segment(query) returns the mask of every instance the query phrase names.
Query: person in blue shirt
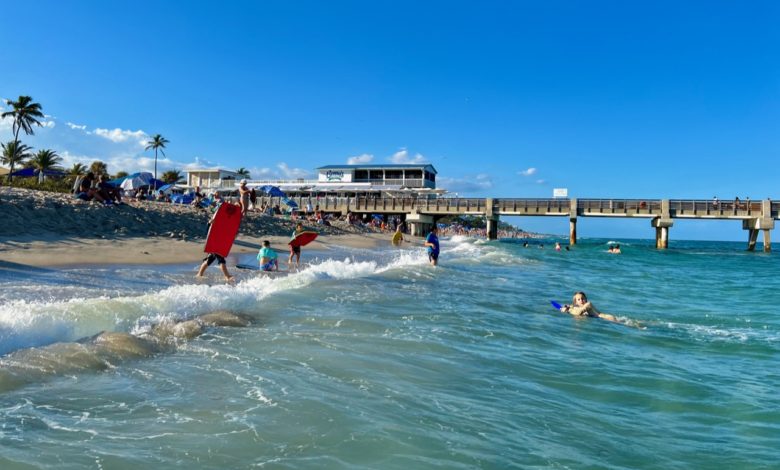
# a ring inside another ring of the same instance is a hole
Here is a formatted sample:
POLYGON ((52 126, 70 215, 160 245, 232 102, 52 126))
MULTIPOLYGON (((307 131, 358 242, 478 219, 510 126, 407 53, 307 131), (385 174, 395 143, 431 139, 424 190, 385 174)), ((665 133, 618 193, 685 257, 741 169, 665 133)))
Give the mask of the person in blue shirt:
POLYGON ((268 240, 264 240, 262 244, 263 244, 263 248, 261 248, 257 256, 257 258, 260 264, 260 269, 264 271, 278 271, 278 257, 276 252, 270 247, 270 243, 268 240))
POLYGON ((437 235, 437 228, 435 224, 427 236, 424 244, 427 248, 428 255, 430 263, 434 266, 437 266, 438 262, 438 258, 440 250, 439 245, 439 241, 437 235))

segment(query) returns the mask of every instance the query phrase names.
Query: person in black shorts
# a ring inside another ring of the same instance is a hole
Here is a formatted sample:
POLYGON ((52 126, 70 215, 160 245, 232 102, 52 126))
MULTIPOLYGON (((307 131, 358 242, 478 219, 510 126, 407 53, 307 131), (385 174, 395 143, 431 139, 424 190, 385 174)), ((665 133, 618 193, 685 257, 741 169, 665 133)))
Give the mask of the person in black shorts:
MULTIPOLYGON (((300 257, 301 251, 300 246, 290 246, 290 253, 288 261, 288 270, 291 267, 294 256, 296 259, 295 265, 298 266, 300 262, 300 257)), ((296 230, 292 233, 291 240, 294 239, 299 234, 304 231, 302 223, 299 222, 296 226, 296 230)))
POLYGON ((229 273, 226 266, 226 262, 225 258, 218 254, 214 253, 209 253, 207 257, 203 259, 203 261, 199 269, 197 276, 202 277, 206 269, 216 260, 224 276, 226 281, 230 281, 234 278, 229 273))

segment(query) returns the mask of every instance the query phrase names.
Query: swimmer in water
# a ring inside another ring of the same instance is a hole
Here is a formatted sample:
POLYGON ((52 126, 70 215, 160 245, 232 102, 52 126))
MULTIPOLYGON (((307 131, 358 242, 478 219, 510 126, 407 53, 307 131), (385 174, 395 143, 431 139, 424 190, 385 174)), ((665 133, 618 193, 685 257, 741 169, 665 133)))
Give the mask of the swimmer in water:
POLYGON ((613 322, 620 322, 614 315, 599 312, 587 298, 586 293, 579 291, 574 294, 571 305, 563 305, 560 309, 561 312, 570 314, 576 316, 586 316, 599 318, 613 322))

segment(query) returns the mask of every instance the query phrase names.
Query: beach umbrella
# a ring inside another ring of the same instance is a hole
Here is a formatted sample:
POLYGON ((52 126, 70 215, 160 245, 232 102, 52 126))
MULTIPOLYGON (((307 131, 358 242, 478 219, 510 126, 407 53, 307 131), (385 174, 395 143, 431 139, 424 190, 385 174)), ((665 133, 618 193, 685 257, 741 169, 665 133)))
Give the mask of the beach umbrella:
POLYGON ((261 186, 259 189, 264 192, 273 197, 278 197, 285 198, 287 197, 285 193, 278 188, 278 187, 270 185, 264 185, 266 186, 261 186))
POLYGON ((154 179, 152 174, 147 172, 140 172, 128 176, 121 182, 120 187, 127 191, 136 190, 144 186, 149 186, 154 179))

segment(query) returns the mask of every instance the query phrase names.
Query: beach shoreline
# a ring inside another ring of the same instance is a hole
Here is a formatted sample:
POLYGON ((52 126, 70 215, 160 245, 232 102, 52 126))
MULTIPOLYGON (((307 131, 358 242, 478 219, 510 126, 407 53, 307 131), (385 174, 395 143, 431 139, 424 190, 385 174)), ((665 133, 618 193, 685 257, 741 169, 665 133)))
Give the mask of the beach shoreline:
MULTIPOLYGON (((9 265, 37 267, 65 267, 79 265, 162 265, 192 262, 199 262, 204 256, 204 240, 184 240, 161 237, 147 238, 140 237, 118 238, 109 240, 101 239, 76 239, 65 237, 58 237, 52 234, 35 240, 19 241, 0 241, 0 267, 9 265)), ((307 246, 306 250, 326 251, 338 247, 361 248, 374 248, 390 243, 388 234, 339 235, 325 236, 319 238, 307 246)), ((287 242, 290 236, 263 236, 259 237, 241 236, 236 239, 231 254, 237 256, 257 253, 263 240, 268 240, 279 255, 283 266, 288 252, 287 242)))
MULTIPOLYGON (((142 264, 157 265, 200 261, 204 256, 205 237, 211 212, 190 206, 165 203, 128 201, 125 205, 109 207, 97 203, 78 200, 67 194, 54 193, 13 188, 3 188, 0 194, 0 266, 63 267, 78 265, 142 264)), ((242 221, 241 227, 230 256, 258 252, 263 240, 269 240, 282 259, 288 251, 287 244, 297 222, 287 217, 262 215, 258 212, 250 212, 242 221)), ((363 248, 370 249, 390 243, 391 233, 377 231, 371 227, 351 225, 336 220, 331 227, 303 221, 305 229, 319 232, 320 237, 308 246, 307 250, 325 251, 337 247, 363 248)))

